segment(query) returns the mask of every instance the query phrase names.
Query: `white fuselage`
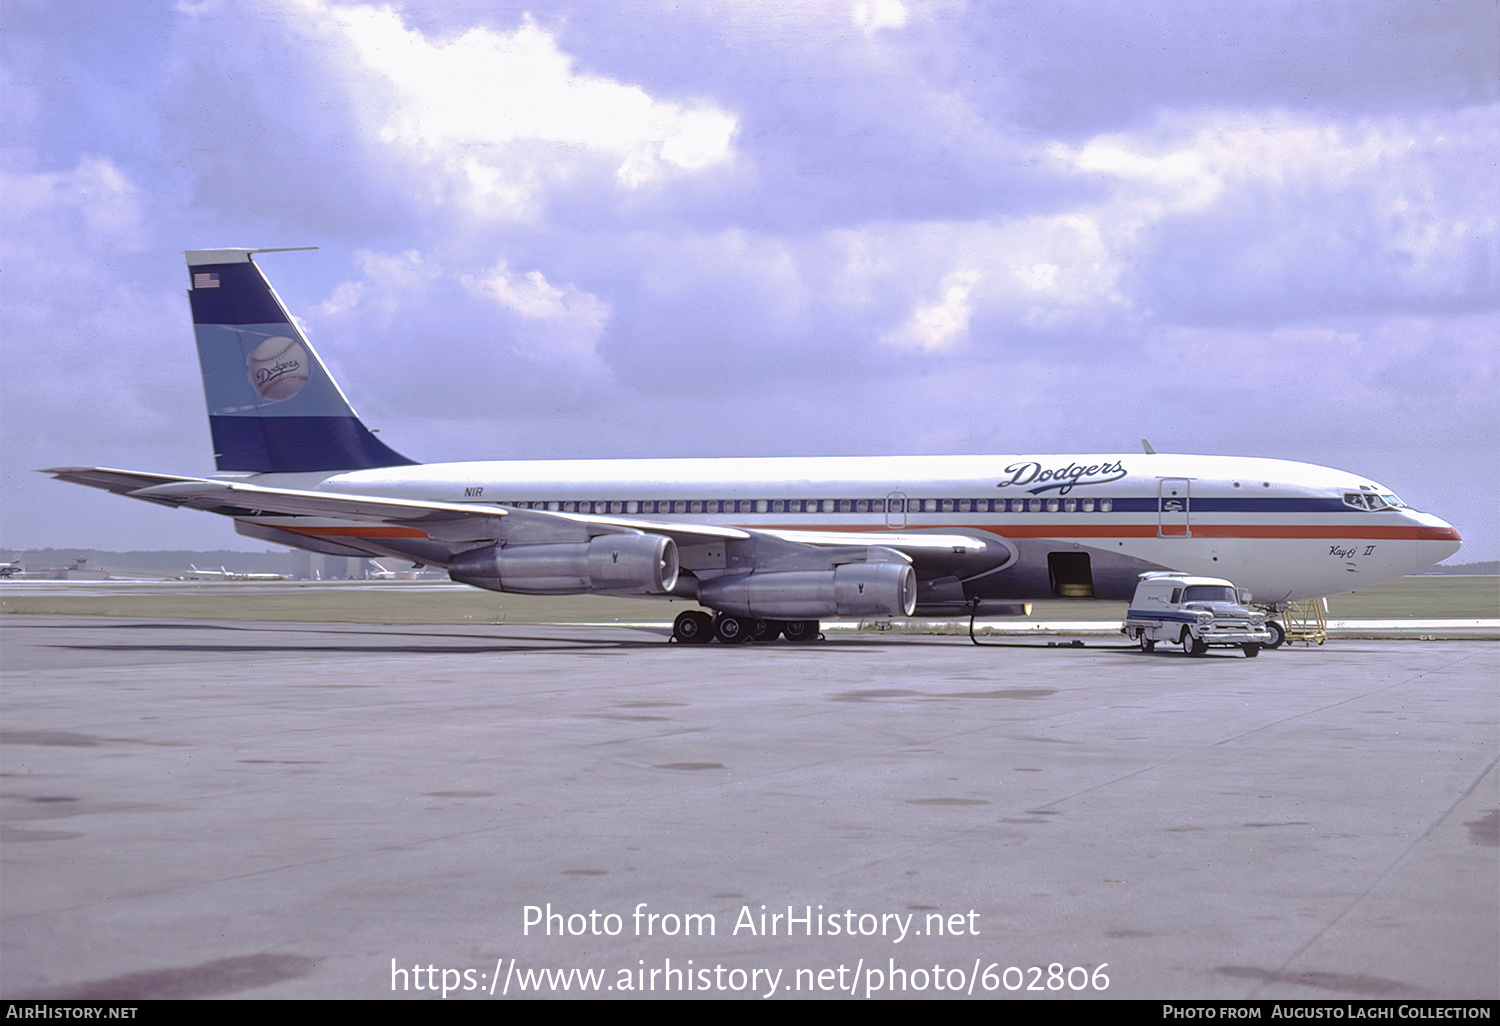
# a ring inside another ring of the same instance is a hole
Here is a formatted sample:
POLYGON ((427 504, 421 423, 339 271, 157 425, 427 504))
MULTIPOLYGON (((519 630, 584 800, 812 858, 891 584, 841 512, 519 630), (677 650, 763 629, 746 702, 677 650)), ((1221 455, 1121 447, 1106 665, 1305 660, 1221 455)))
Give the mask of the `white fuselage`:
MULTIPOLYGON (((1458 551, 1461 539, 1451 524, 1401 505, 1382 485, 1342 470, 1273 459, 1156 454, 944 456, 493 461, 415 465, 320 475, 255 475, 256 483, 366 496, 545 509, 670 524, 733 525, 801 540, 837 534, 866 545, 931 532, 984 539, 988 548, 942 569, 962 582, 982 578, 985 598, 1025 599, 1058 596, 1056 564, 1049 580, 1048 559, 1064 552, 1090 552, 1100 585, 1094 597, 1128 599, 1139 569, 1163 568, 1227 578, 1265 604, 1343 593, 1416 572, 1458 551)), ((297 532, 401 554, 404 550, 390 528, 302 518, 297 532)), ((280 517, 254 518, 270 528, 289 523, 280 517)))

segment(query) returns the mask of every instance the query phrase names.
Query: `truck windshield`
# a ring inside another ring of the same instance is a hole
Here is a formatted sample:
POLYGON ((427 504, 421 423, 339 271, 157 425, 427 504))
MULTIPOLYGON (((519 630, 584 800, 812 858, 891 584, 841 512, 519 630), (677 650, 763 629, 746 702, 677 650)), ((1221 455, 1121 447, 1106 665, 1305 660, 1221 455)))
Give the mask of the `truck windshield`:
POLYGON ((1202 585, 1186 587, 1182 601, 1187 602, 1197 601, 1204 602, 1236 602, 1236 595, 1234 589, 1228 586, 1211 586, 1202 585))

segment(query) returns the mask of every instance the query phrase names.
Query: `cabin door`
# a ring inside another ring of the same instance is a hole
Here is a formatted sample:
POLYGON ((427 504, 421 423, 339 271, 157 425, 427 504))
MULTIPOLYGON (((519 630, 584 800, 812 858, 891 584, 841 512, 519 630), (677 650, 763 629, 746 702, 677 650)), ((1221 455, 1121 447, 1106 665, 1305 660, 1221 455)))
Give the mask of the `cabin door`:
POLYGON ((907 522, 906 507, 907 498, 904 492, 898 491, 891 491, 886 498, 885 513, 886 527, 894 529, 900 529, 905 527, 907 522))
POLYGON ((1159 518, 1158 537, 1183 538, 1191 537, 1190 514, 1190 480, 1185 478, 1159 478, 1158 509, 1159 518))

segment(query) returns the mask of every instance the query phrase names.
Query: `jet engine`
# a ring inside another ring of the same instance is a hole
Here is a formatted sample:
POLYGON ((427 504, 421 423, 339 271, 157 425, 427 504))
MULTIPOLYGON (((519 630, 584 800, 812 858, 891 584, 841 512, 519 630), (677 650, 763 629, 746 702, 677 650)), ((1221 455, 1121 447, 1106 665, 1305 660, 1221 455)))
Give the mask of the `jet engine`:
POLYGON ((673 539, 653 534, 608 534, 583 543, 496 545, 463 553, 448 566, 449 576, 455 581, 490 590, 516 593, 549 595, 590 593, 629 594, 663 594, 674 588, 678 574, 678 553, 673 539))
POLYGON ((916 601, 917 579, 911 564, 890 562, 886 563, 852 563, 821 571, 782 571, 727 575, 701 582, 696 593, 699 603, 725 612, 765 619, 813 619, 830 616, 911 616, 916 601))

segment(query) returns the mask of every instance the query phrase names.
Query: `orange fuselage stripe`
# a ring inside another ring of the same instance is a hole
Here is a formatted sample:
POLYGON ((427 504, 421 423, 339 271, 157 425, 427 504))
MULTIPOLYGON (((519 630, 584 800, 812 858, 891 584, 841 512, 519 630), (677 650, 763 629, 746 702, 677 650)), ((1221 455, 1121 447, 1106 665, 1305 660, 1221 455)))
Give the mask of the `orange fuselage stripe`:
MULTIPOLYGON (((1009 525, 930 525, 923 527, 888 528, 883 525, 778 525, 761 529, 778 530, 862 532, 889 530, 979 531, 996 534, 1007 538, 1120 538, 1185 537, 1184 530, 1168 525, 1159 532, 1157 524, 1092 525, 1038 524, 1018 524, 1009 525)), ((1191 526, 1191 538, 1304 538, 1404 540, 1462 540, 1457 531, 1450 527, 1359 525, 1247 525, 1207 524, 1194 522, 1191 526)), ((743 525, 748 529, 757 529, 750 525, 743 525)))
POLYGON ((304 527, 284 525, 270 525, 292 533, 311 536, 335 537, 394 538, 425 538, 429 537, 425 532, 412 528, 378 525, 342 527, 327 526, 317 527, 304 527))

